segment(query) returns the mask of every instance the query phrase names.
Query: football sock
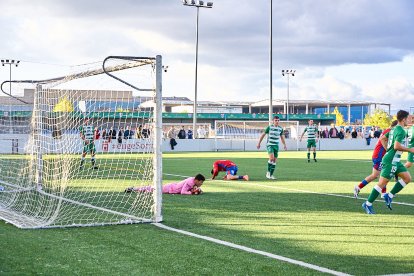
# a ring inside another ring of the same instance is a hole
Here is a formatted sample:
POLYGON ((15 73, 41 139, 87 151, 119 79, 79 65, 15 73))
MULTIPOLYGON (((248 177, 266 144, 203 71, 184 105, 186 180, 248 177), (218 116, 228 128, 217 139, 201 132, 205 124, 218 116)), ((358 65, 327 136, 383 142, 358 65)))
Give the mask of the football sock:
POLYGON ((83 165, 85 161, 85 159, 83 156, 81 160, 80 166, 84 166, 83 165))
POLYGON ((381 188, 377 185, 375 185, 372 190, 370 195, 369 196, 367 201, 371 203, 373 203, 380 194, 381 190, 381 188))
POLYGON ((361 189, 367 185, 368 183, 365 179, 357 186, 361 189))
POLYGON ((401 178, 394 186, 390 192, 393 196, 394 195, 401 191, 406 185, 406 184, 401 178))
POLYGON ((310 160, 310 152, 308 152, 307 155, 307 159, 310 160))
POLYGON ((271 164, 270 170, 270 174, 273 175, 276 168, 276 164, 271 164))
POLYGON ((267 171, 270 172, 271 172, 271 168, 272 164, 269 160, 268 165, 267 171))
POLYGON ((316 159, 316 152, 313 152, 313 159, 316 159))
POLYGON ((244 179, 242 175, 238 176, 239 181, 240 180, 243 180, 244 179))

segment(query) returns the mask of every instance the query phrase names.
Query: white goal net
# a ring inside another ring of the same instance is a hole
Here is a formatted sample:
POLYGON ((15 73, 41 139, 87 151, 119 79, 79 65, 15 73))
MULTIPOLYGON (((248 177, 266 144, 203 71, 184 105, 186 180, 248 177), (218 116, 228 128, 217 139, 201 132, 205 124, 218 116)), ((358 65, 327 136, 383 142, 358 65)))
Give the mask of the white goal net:
POLYGON ((13 89, 23 87, 34 95, 30 98, 25 94, 24 99, 13 98, 9 105, 8 118, 1 127, 8 127, 0 136, 0 141, 12 140, 12 147, 0 144, 0 218, 21 228, 40 228, 118 224, 161 221, 161 138, 162 132, 161 111, 161 89, 162 63, 161 56, 153 57, 135 57, 111 56, 99 64, 91 64, 75 73, 70 73, 65 76, 46 80, 12 81, 13 89), (31 107, 29 112, 25 113, 27 124, 18 134, 15 126, 19 120, 14 109, 22 105, 31 107), (151 186, 146 193, 125 193, 125 189, 131 186, 151 186), (140 103, 153 100, 155 104, 151 107, 141 108, 140 103))
MULTIPOLYGON (((243 121, 221 120, 217 120, 215 123, 215 141, 216 151, 246 151, 257 150, 256 147, 258 140, 260 136, 269 124, 267 121, 243 121)), ((280 121, 280 126, 284 128, 285 138, 294 141, 290 143, 295 148, 289 147, 290 150, 298 150, 298 135, 299 121, 280 121)))

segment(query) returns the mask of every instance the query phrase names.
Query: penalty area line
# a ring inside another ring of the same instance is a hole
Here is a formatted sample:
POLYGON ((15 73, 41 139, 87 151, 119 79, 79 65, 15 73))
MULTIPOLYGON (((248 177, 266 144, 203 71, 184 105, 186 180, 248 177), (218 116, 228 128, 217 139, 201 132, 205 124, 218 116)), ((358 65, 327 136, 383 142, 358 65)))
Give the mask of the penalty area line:
POLYGON ((202 235, 197 234, 190 232, 170 227, 160 223, 153 223, 153 225, 163 229, 175 232, 186 235, 218 244, 250 253, 252 253, 264 256, 281 261, 289 263, 314 270, 321 272, 326 273, 333 275, 351 275, 345 273, 336 271, 326 268, 293 259, 274 254, 240 245, 225 241, 210 237, 202 235))

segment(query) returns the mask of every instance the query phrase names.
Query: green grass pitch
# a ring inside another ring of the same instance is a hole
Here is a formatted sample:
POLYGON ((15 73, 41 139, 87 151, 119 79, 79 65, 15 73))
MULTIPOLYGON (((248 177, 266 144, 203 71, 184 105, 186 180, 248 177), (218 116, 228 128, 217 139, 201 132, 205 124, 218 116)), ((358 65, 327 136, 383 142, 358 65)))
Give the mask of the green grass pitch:
MULTIPOLYGON (((352 188, 371 172, 370 151, 350 151, 346 152, 318 152, 318 162, 306 163, 306 152, 281 152, 276 172, 278 180, 272 181, 265 179, 267 156, 266 152, 175 153, 163 155, 163 173, 164 183, 181 180, 183 176, 194 176, 197 172, 209 177, 212 164, 216 159, 232 159, 239 167, 239 174, 249 174, 251 181, 215 181, 207 180, 203 186, 204 194, 200 196, 163 195, 163 224, 172 227, 316 265, 340 272, 355 275, 372 275, 406 273, 414 273, 414 184, 410 184, 395 198, 395 202, 403 202, 407 205, 395 204, 392 211, 388 210, 382 200, 378 199, 374 205, 377 215, 369 216, 362 211, 361 204, 373 187, 372 183, 362 191, 358 200, 352 198, 352 188)), ((318 271, 161 229, 151 224, 142 224, 59 229, 21 230, 0 220, 0 275, 21 275, 34 274, 57 275, 320 275, 318 271)), ((113 183, 113 190, 121 191, 127 186, 123 183, 113 183)))

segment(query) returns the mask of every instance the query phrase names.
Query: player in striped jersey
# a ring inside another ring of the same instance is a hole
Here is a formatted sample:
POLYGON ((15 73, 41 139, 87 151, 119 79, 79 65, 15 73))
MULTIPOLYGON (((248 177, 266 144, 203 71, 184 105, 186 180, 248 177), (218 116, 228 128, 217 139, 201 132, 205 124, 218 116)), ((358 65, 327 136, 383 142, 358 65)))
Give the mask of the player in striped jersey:
POLYGON ((266 178, 271 179, 276 179, 273 174, 276 169, 276 163, 278 155, 280 140, 284 146, 284 149, 287 150, 285 140, 283 127, 279 126, 280 119, 278 116, 274 116, 273 120, 273 124, 268 126, 264 131, 260 137, 257 145, 257 149, 260 149, 260 145, 265 136, 268 135, 267 140, 267 145, 266 143, 267 151, 269 156, 267 173, 266 174, 266 178))
MULTIPOLYGON (((407 133, 408 141, 408 147, 410 148, 414 148, 414 125, 413 125, 408 129, 407 133)), ((405 163, 405 167, 407 168, 410 168, 414 162, 414 154, 410 152, 408 153, 407 162, 405 163)), ((412 117, 412 120, 414 120, 414 117, 412 117)), ((414 123, 412 122, 411 122, 412 124, 414 123)))
POLYGON ((406 167, 401 162, 401 156, 403 152, 409 152, 414 153, 414 148, 408 148, 403 145, 405 141, 406 135, 404 128, 407 124, 408 116, 408 112, 403 110, 397 111, 397 116, 398 124, 385 136, 388 136, 387 151, 382 161, 382 168, 378 184, 372 189, 367 201, 362 204, 362 207, 367 214, 375 214, 372 205, 381 192, 381 189, 386 186, 393 177, 397 175, 399 179, 390 192, 385 194, 384 197, 385 202, 389 209, 392 209, 391 204, 394 196, 404 188, 411 180, 411 176, 406 167))
POLYGON ((95 132, 94 126, 89 124, 89 120, 90 119, 86 118, 84 120, 84 124, 79 128, 80 134, 80 136, 83 141, 83 149, 81 161, 80 165, 80 169, 83 169, 86 154, 89 152, 91 155, 91 160, 92 168, 95 169, 99 169, 96 165, 95 156, 96 150, 94 142, 95 132))
POLYGON ((316 157, 316 145, 318 137, 318 129, 316 125, 314 125, 314 123, 312 119, 311 118, 308 122, 308 125, 304 130, 300 138, 300 141, 302 141, 302 139, 306 131, 308 133, 307 142, 307 150, 308 148, 307 154, 307 158, 309 164, 310 161, 310 154, 311 148, 313 151, 313 156, 314 162, 317 162, 316 157))

